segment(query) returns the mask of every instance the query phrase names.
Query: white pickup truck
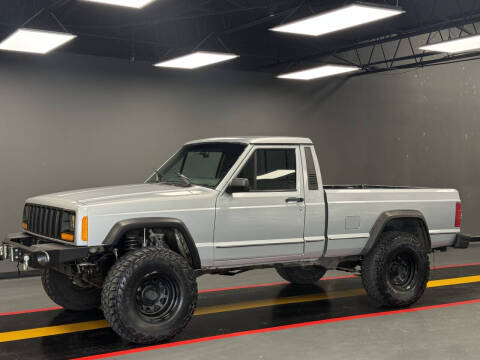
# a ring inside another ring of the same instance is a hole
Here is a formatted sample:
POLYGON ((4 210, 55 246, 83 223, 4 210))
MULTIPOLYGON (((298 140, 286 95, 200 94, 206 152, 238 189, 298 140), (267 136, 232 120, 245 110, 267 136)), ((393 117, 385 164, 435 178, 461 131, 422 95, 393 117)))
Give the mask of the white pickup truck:
POLYGON ((121 337, 135 343, 152 343, 170 338, 182 330, 192 317, 197 301, 196 277, 205 273, 230 275, 256 268, 274 267, 284 279, 297 284, 314 283, 330 268, 360 273, 367 292, 378 305, 396 307, 407 306, 415 302, 424 292, 429 275, 428 252, 449 247, 466 248, 470 237, 460 234, 461 206, 457 190, 377 186, 328 186, 323 183, 314 147, 310 139, 283 137, 232 137, 200 140, 187 143, 143 184, 89 189, 39 196, 27 200, 24 210, 22 232, 8 235, 0 247, 0 258, 43 270, 42 283, 51 299, 66 309, 81 311, 101 306, 110 325, 121 337))

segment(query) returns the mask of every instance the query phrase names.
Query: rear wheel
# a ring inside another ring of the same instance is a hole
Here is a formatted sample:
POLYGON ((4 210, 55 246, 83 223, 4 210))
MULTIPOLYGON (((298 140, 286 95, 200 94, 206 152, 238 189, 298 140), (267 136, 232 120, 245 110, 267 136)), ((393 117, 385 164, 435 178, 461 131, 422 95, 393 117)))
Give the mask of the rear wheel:
POLYGON ((100 298, 101 290, 92 286, 81 286, 75 285, 71 279, 66 275, 51 269, 44 269, 41 276, 44 289, 48 296, 57 304, 68 310, 79 311, 83 311, 93 309, 100 306, 100 298))
POLYGON ((136 343, 150 343, 163 341, 176 335, 187 325, 193 315, 197 299, 197 287, 196 278, 193 270, 185 259, 173 251, 163 248, 143 248, 129 253, 117 261, 110 270, 105 280, 102 292, 102 306, 105 317, 114 331, 126 340, 136 343))
POLYGON ((292 283, 305 285, 308 284, 312 284, 316 282, 326 274, 326 269, 320 266, 288 267, 287 266, 283 267, 278 266, 276 269, 279 275, 284 279, 292 283))
POLYGON ((429 262, 427 252, 422 244, 413 234, 398 232, 388 232, 383 234, 376 245, 365 258, 362 263, 362 280, 365 288, 369 296, 379 305, 393 307, 403 307, 411 305, 419 299, 425 291, 429 276, 429 262))

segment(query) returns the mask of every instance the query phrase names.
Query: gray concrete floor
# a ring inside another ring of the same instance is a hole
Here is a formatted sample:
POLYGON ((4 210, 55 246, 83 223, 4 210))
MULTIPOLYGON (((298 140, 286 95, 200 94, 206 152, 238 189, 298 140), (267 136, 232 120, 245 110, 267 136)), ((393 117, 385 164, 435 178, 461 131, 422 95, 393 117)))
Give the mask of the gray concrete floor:
MULTIPOLYGON (((477 330, 480 318, 480 303, 455 307, 374 318, 369 318, 238 337, 176 347, 116 357, 120 359, 193 359, 197 360, 226 359, 232 360, 249 359, 310 359, 327 358, 331 360, 340 359, 423 359, 480 359, 480 337, 477 330)), ((44 294, 39 277, 22 279, 0 280, 0 313, 56 306, 44 294)), ((199 278, 199 289, 206 289, 283 281, 274 270, 257 270, 231 277, 213 276, 207 275, 199 278)), ((434 266, 480 262, 480 244, 474 244, 467 250, 450 250, 446 253, 436 253, 430 264, 434 266)), ((344 275, 346 273, 330 272, 326 276, 344 275)))
POLYGON ((480 356, 480 337, 477 330, 480 319, 480 304, 474 304, 449 308, 381 317, 355 320, 238 337, 133 354, 114 358, 125 360, 129 359, 142 360, 164 359, 175 360, 212 360, 269 359, 296 360, 303 359, 356 360, 403 360, 407 359, 438 360, 448 359, 457 360, 478 360, 480 356))
MULTIPOLYGON (((162 359, 177 360, 220 360, 269 359, 296 360, 300 359, 359 360, 387 359, 391 360, 418 359, 427 360, 468 359, 480 359, 480 335, 477 329, 480 321, 480 303, 449 308, 340 322, 238 337, 126 355, 114 358, 125 360, 129 359, 144 360, 162 359)), ((453 264, 471 263, 480 261, 480 244, 475 244, 465 250, 451 250, 446 253, 436 253, 431 259, 432 266, 437 266, 453 264)), ((243 274, 235 279, 230 279, 228 287, 234 283, 271 282, 279 278, 271 271, 264 270, 243 274)), ((224 285, 225 278, 212 277, 201 278, 201 287, 215 287, 224 285)), ((342 273, 330 272, 326 276, 335 276, 342 273)))

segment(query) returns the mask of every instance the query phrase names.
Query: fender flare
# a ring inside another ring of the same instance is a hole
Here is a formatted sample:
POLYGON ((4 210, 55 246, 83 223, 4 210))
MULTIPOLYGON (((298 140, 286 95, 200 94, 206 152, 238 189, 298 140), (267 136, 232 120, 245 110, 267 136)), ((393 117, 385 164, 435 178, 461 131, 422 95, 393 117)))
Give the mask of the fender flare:
POLYGON ((116 246, 116 245, 128 231, 140 228, 151 227, 165 227, 177 229, 184 237, 192 258, 192 265, 194 269, 201 269, 201 262, 197 248, 193 239, 185 224, 181 220, 173 218, 162 217, 158 218, 135 218, 122 220, 116 223, 111 229, 103 241, 103 245, 108 246, 116 246))
POLYGON ((431 240, 427 224, 425 219, 423 215, 420 211, 416 210, 390 210, 384 212, 380 214, 373 226, 370 232, 369 240, 362 251, 362 255, 368 254, 375 244, 379 238, 385 227, 391 220, 398 219, 415 219, 419 221, 421 225, 425 241, 426 241, 426 249, 429 253, 431 250, 431 240))

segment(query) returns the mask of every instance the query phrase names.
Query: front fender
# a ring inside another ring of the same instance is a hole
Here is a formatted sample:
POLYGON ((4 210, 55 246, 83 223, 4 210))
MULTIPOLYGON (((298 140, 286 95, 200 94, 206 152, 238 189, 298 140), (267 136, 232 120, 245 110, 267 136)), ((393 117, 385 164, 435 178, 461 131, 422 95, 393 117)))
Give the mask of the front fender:
POLYGON ((201 263, 198 251, 194 241, 190 233, 184 223, 180 220, 174 218, 160 217, 156 218, 135 218, 122 220, 116 223, 109 232, 103 241, 103 245, 115 247, 127 232, 139 228, 154 227, 173 228, 178 230, 184 237, 192 258, 192 264, 194 269, 201 269, 201 263))

